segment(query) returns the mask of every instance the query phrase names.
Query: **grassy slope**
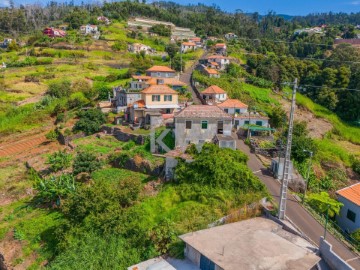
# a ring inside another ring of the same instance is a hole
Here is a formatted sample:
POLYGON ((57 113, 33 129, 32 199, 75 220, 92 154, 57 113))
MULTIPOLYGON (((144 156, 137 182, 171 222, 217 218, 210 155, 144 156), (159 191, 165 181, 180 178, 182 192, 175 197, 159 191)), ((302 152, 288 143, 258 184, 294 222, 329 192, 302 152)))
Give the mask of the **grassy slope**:
POLYGON ((297 104, 309 110, 317 117, 323 118, 327 120, 333 124, 335 130, 332 132, 338 135, 344 139, 349 141, 355 144, 360 144, 360 128, 352 126, 342 121, 336 114, 332 112, 320 105, 315 103, 307 97, 298 93, 296 98, 297 100, 297 104))

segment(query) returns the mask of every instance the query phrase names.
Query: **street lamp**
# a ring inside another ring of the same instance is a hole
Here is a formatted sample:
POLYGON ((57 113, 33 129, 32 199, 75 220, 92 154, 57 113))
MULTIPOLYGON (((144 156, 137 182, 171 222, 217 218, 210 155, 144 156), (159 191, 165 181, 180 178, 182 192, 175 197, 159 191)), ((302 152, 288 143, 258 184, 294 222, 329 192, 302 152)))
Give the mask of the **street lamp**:
POLYGON ((310 157, 309 162, 308 169, 305 182, 305 187, 303 196, 302 203, 304 203, 306 195, 306 193, 308 186, 308 182, 309 182, 311 166, 312 162, 313 152, 308 150, 304 150, 302 151, 308 153, 310 157))

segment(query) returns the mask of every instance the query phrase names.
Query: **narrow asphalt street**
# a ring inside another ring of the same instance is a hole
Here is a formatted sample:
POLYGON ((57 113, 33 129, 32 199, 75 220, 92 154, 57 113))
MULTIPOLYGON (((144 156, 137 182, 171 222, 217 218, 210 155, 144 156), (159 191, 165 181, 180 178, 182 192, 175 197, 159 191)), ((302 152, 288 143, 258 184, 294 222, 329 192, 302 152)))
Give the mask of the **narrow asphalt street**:
MULTIPOLYGON (((286 213, 287 218, 293 223, 309 238, 318 246, 320 238, 324 233, 324 227, 309 214, 297 201, 291 194, 288 194, 286 213)), ((279 182, 272 177, 268 169, 262 165, 262 164, 255 154, 250 153, 249 147, 245 144, 243 140, 239 140, 235 134, 232 136, 237 139, 237 144, 237 148, 248 155, 249 159, 248 164, 250 168, 261 180, 267 187, 274 199, 279 203, 280 188, 281 186, 279 182)), ((360 257, 351 251, 340 241, 328 232, 326 238, 327 241, 332 244, 333 249, 338 255, 349 263, 353 267, 360 270, 360 257)))
MULTIPOLYGON (((196 61, 193 65, 184 71, 180 76, 180 81, 186 83, 191 92, 193 100, 195 104, 201 104, 201 102, 198 98, 193 87, 191 83, 191 75, 198 63, 198 61, 196 61)), ((207 54, 206 50, 201 57, 202 58, 204 58, 207 54)))

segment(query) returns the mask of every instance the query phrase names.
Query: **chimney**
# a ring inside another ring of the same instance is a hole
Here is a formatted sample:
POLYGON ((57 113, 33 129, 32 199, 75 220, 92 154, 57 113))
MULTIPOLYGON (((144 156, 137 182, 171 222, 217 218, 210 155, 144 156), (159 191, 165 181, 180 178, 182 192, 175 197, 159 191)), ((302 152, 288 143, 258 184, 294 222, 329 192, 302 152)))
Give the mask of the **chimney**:
POLYGON ((164 80, 162 79, 157 79, 157 85, 163 85, 164 84, 164 80))

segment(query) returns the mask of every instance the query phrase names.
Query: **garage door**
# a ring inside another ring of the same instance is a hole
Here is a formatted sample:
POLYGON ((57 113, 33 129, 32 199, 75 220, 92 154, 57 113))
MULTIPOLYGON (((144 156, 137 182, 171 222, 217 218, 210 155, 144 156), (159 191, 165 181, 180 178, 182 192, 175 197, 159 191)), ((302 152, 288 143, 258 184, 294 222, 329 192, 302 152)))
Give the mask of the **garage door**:
POLYGON ((200 269, 203 270, 215 270, 215 264, 206 257, 202 255, 201 254, 200 261, 200 269))

